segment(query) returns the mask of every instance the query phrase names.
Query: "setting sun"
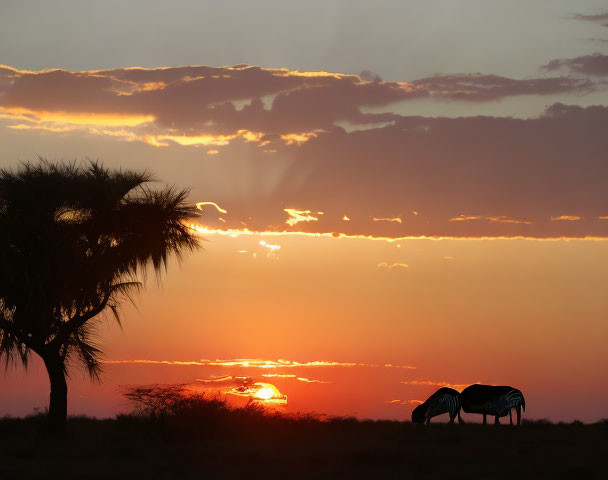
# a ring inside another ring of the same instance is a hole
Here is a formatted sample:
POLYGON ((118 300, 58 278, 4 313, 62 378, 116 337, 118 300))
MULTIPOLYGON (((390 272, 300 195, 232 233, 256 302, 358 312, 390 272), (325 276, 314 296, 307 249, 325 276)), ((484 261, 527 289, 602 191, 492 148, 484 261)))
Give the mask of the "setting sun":
POLYGON ((259 387, 257 391, 253 394, 253 398, 264 400, 287 400, 280 393, 277 388, 273 385, 265 383, 256 383, 253 385, 259 387))

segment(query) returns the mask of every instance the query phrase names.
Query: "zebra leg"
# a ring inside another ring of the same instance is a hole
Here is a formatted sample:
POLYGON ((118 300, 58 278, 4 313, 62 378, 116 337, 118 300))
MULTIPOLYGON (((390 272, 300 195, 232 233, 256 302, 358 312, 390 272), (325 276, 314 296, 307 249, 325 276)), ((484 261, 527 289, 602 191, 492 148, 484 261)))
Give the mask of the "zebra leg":
POLYGON ((431 419, 430 415, 427 415, 425 424, 428 425, 430 425, 430 421, 431 419))
POLYGON ((450 420, 449 421, 450 424, 454 424, 454 420, 456 415, 454 412, 450 412, 449 415, 450 420))
POLYGON ((486 425, 487 424, 486 417, 486 413, 483 413, 483 425, 486 425))
POLYGON ((460 414, 460 410, 458 413, 458 418, 459 424, 461 424, 465 423, 460 414))
POLYGON ((517 426, 520 426, 521 418, 521 404, 519 404, 516 406, 517 420, 517 426))
POLYGON ((513 409, 509 408, 509 414, 510 424, 512 427, 513 423, 512 414, 512 410, 513 409))
POLYGON ((495 425, 500 425, 499 417, 497 414, 495 417, 495 425))

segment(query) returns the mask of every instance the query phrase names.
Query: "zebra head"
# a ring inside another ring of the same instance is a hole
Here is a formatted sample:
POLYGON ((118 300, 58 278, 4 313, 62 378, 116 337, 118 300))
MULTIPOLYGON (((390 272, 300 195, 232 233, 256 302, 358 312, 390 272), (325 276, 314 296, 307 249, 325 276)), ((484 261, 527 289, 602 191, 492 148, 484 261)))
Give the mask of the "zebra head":
POLYGON ((425 404, 424 403, 419 405, 412 411, 412 422, 415 423, 425 423, 426 419, 427 408, 425 404))

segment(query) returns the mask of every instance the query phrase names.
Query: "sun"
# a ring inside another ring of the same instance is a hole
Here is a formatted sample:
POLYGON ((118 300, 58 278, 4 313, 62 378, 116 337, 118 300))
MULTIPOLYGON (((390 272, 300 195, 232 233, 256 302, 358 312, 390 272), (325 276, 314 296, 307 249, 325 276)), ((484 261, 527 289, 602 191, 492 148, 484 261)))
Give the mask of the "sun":
POLYGON ((255 398, 263 400, 270 400, 274 398, 278 392, 275 392, 276 389, 271 388, 273 387, 268 386, 264 386, 255 392, 254 397, 255 398))
POLYGON ((269 383, 256 382, 252 386, 254 390, 253 394, 251 395, 254 399, 263 401, 269 403, 273 403, 277 402, 279 403, 286 402, 286 396, 282 394, 275 386, 269 383))

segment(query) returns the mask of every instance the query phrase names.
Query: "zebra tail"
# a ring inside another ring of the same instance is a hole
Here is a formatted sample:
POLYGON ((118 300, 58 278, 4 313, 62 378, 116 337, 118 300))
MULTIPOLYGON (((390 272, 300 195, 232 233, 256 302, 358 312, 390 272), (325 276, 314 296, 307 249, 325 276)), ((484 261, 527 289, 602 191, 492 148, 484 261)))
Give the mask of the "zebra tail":
POLYGON ((523 396, 523 394, 521 398, 522 400, 521 404, 522 404, 523 409, 524 413, 526 408, 525 402, 525 398, 523 396))

